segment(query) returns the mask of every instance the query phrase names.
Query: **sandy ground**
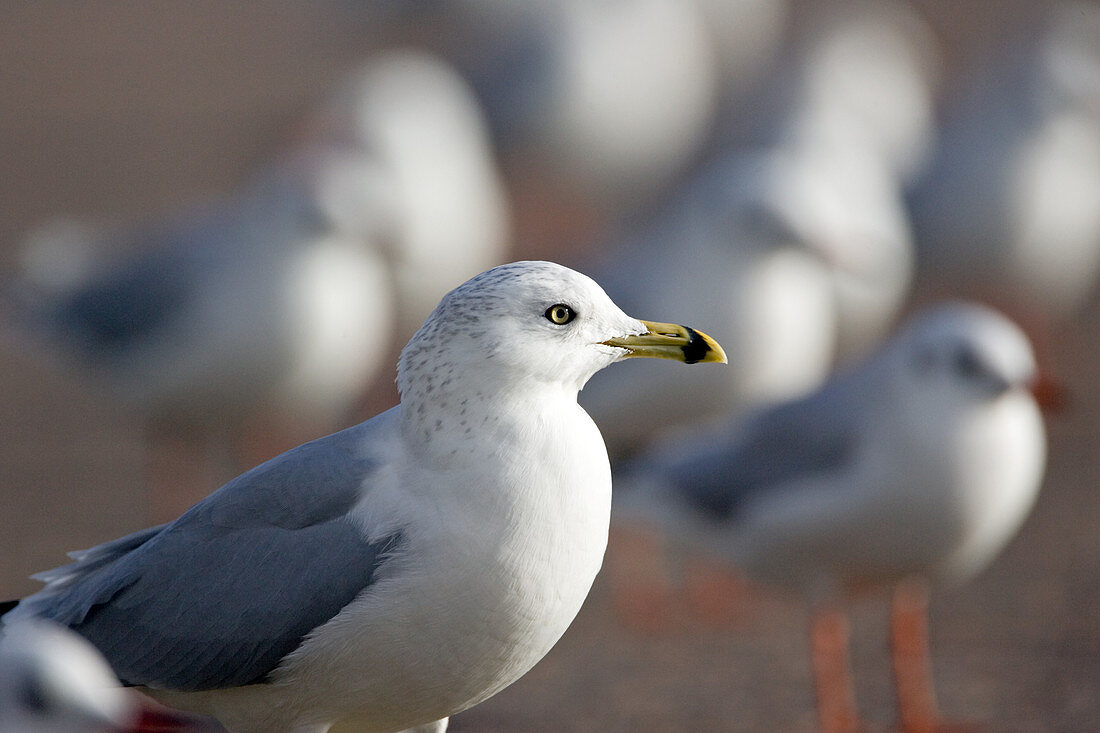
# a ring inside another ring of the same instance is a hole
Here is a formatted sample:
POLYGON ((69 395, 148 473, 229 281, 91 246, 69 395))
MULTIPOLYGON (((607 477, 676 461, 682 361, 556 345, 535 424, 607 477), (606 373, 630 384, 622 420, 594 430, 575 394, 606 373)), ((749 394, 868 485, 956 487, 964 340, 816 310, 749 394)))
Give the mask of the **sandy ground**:
MULTIPOLYGON (((84 214, 125 220, 229 187, 277 140, 297 112, 368 50, 367 31, 353 12, 318 14, 288 3, 265 3, 261 12, 208 0, 184 5, 158 1, 141 3, 3 4, 0 15, 0 273, 12 263, 18 233, 52 213, 84 214)), ((1046 484, 1034 513, 1009 549, 975 583, 935 595, 932 614, 933 650, 941 704, 951 717, 981 721, 994 731, 1084 731, 1100 729, 1100 524, 1094 427, 1100 408, 1096 354, 1100 352, 1100 305, 1095 305, 1050 336, 1052 364, 1071 393, 1070 410, 1050 423, 1050 460, 1046 484)), ((735 623, 719 629, 700 626, 643 636, 624 630, 611 611, 606 581, 601 579, 573 628, 541 664, 512 688, 454 720, 454 731, 794 731, 814 728, 803 607, 788 599, 747 595, 735 623)), ((35 589, 27 574, 60 563, 66 550, 88 546, 147 525, 142 434, 136 420, 23 354, 0 351, 0 596, 12 597, 35 589)), ((854 607, 854 653, 859 695, 872 730, 888 730, 893 712, 886 655, 884 599, 871 598, 854 607)), ((556 259, 556 251, 523 253, 556 259)), ((926 3, 941 15, 946 3, 926 3)))

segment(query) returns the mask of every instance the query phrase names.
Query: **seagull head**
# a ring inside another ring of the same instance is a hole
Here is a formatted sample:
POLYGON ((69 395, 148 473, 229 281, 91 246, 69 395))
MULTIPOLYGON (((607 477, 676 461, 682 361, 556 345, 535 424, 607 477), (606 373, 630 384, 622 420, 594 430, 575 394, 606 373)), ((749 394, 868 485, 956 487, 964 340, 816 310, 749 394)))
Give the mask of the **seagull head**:
POLYGON ((105 662, 87 642, 66 629, 46 621, 26 618, 16 623, 4 624, 0 634, 0 730, 47 731, 126 731, 139 719, 138 699, 122 687, 105 662))
POLYGON ((991 403, 1010 393, 1028 391, 1036 384, 1037 370, 1035 358, 1030 344, 1022 330, 1004 316, 989 308, 971 304, 951 303, 937 307, 918 318, 908 327, 899 340, 901 357, 900 370, 904 382, 917 399, 931 406, 939 404, 962 408, 991 403))
POLYGON ((498 266, 475 277, 447 294, 402 352, 398 381, 404 398, 412 389, 433 390, 474 373, 479 381, 495 384, 542 382, 561 385, 576 393, 595 372, 621 359, 637 357, 666 358, 688 363, 727 361, 723 350, 711 337, 685 326, 637 320, 623 313, 591 278, 559 265, 540 261, 525 261, 498 266))

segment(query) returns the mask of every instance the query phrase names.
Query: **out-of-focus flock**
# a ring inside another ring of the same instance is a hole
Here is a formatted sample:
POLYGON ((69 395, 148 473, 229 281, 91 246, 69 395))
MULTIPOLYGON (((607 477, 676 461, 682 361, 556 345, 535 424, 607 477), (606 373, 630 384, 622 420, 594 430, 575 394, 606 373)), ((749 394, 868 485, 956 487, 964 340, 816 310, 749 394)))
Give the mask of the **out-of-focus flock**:
MULTIPOLYGON (((1051 336, 1091 298, 1100 272, 1100 6, 1083 2, 1038 3, 958 68, 946 68, 936 34, 913 8, 899 2, 803 3, 795 13, 781 0, 462 1, 383 3, 363 12, 386 30, 388 43, 334 85, 235 190, 123 225, 56 217, 24 233, 17 270, 3 286, 0 346, 69 373, 146 424, 152 453, 161 442, 190 446, 218 480, 193 487, 149 481, 151 521, 164 521, 260 458, 360 420, 393 403, 396 354, 444 293, 483 269, 522 257, 561 261, 592 276, 628 314, 699 325, 726 347, 730 367, 683 370, 642 359, 597 375, 579 397, 605 436, 615 474, 617 518, 662 531, 667 543, 726 558, 758 580, 796 589, 821 612, 812 634, 815 665, 845 643, 835 604, 864 588, 922 579, 964 580, 982 569, 1011 538, 1036 500, 1047 457, 1040 408, 1058 400, 1044 373, 1051 336), (263 435, 258 455, 240 453, 263 435)), ((923 674, 919 652, 912 671, 897 659, 901 721, 914 731, 935 719, 934 701, 903 677, 923 674)), ((849 730, 852 704, 827 661, 817 670, 823 729, 849 730)), ((895 598, 898 638, 923 608, 921 594, 906 584, 895 598)), ((626 593, 619 606, 626 619, 655 597, 626 593)))

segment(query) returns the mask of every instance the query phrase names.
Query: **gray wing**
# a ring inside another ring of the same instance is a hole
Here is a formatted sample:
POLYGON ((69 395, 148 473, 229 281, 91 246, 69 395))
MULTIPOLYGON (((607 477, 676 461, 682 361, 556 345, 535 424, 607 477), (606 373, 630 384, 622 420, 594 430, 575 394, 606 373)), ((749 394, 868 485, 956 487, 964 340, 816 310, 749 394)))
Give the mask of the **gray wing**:
POLYGON ((126 684, 192 691, 259 683, 313 629, 329 620, 371 583, 379 566, 400 541, 399 534, 370 543, 346 517, 373 465, 353 451, 364 424, 296 448, 238 477, 169 525, 138 533, 88 552, 69 567, 51 571, 58 583, 25 600, 15 612, 44 616, 85 635, 104 655, 126 684))
POLYGON ((662 457, 657 465, 639 465, 634 470, 657 470, 664 482, 684 500, 704 515, 716 520, 736 518, 748 503, 761 495, 811 475, 843 469, 857 449, 859 440, 858 419, 863 393, 855 379, 836 379, 820 391, 802 399, 768 408, 756 413, 725 435, 695 443, 693 448, 662 457))
POLYGON ((225 266, 227 256, 239 245, 245 223, 239 220, 231 206, 206 208, 128 233, 120 249, 133 253, 117 257, 110 264, 67 290, 41 292, 29 283, 7 292, 8 306, 19 319, 38 330, 44 330, 79 357, 91 361, 116 359, 179 324, 201 296, 201 286, 210 271, 225 266))

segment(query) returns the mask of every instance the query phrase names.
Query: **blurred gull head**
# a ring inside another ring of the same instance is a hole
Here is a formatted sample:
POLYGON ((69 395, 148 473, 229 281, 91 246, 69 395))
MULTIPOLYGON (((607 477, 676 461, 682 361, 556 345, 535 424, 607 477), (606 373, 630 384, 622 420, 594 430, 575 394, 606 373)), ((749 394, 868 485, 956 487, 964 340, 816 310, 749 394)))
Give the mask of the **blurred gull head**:
POLYGON ((778 134, 817 145, 868 148, 895 175, 908 180, 921 168, 934 139, 934 119, 933 98, 939 75, 939 55, 932 29, 906 4, 895 2, 843 2, 823 4, 802 15, 796 33, 795 49, 775 83, 772 93, 780 99, 784 121, 779 127, 778 134))
POLYGON ((599 277, 610 294, 635 312, 668 312, 677 317, 692 315, 729 346, 730 368, 688 375, 685 380, 661 380, 656 370, 644 364, 623 366, 613 380, 597 375, 580 399, 597 421, 613 454, 637 449, 658 432, 771 400, 786 398, 813 388, 827 374, 836 343, 836 314, 832 275, 819 249, 821 211, 833 205, 829 183, 776 151, 747 151, 723 156, 711 162, 641 233, 617 243, 606 257, 599 277), (648 389, 646 401, 624 399, 647 383, 659 385, 648 389))
POLYGON ((123 688, 101 655, 84 639, 54 623, 32 618, 0 626, 0 733, 89 733, 125 730, 137 723, 140 714, 137 698, 123 688))

